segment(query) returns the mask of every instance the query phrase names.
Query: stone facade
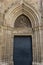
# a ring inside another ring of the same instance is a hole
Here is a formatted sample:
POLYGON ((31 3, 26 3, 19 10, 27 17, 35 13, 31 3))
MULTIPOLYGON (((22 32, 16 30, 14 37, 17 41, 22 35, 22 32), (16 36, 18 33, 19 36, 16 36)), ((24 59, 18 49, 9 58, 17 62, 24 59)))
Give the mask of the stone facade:
POLYGON ((13 65, 13 39, 15 35, 31 35, 32 37, 32 45, 33 55, 33 59, 32 64, 35 65, 43 65, 43 0, 0 0, 0 60, 3 62, 8 63, 8 65, 13 65), (22 15, 22 14, 26 16, 27 17, 28 17, 27 21, 25 24, 24 21, 25 21, 27 20, 23 20, 23 22, 19 22, 17 24, 16 20, 20 21, 16 18, 19 18, 21 15, 22 17, 21 18, 25 16, 23 16, 22 15), (31 24, 31 25, 30 27, 30 23, 28 23, 28 18, 30 20, 31 24))

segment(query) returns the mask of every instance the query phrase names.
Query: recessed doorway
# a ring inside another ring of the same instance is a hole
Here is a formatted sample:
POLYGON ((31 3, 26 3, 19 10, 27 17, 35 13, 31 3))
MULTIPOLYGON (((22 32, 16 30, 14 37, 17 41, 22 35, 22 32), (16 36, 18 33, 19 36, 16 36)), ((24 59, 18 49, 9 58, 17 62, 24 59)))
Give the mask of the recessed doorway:
POLYGON ((32 37, 30 36, 14 36, 13 51, 13 57, 14 65, 32 65, 32 37))

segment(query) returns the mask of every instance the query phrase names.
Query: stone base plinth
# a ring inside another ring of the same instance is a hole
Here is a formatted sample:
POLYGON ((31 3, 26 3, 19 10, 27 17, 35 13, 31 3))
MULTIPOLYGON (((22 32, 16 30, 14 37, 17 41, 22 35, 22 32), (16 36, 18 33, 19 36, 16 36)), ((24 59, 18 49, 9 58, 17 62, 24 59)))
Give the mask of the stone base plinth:
POLYGON ((39 63, 33 62, 32 65, 43 65, 43 62, 39 63))

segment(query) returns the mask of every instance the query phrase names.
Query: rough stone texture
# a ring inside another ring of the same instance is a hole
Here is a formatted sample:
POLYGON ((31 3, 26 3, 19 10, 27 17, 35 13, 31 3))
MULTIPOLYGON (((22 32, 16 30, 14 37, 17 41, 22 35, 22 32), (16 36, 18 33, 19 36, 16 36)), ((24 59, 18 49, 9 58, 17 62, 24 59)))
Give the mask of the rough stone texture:
POLYGON ((0 62, 5 62, 9 64, 7 65, 13 65, 13 41, 14 35, 31 35, 32 37, 32 43, 33 57, 33 63, 32 61, 33 65, 43 65, 43 0, 0 0, 0 60, 3 60, 0 62), (21 29, 19 25, 20 24, 15 22, 17 18, 17 17, 21 15, 22 14, 26 15, 29 19, 30 19, 32 27, 30 28, 31 27, 26 27, 27 23, 23 23, 22 22, 22 26, 21 29), (16 26, 17 24, 19 26, 19 28, 16 28, 16 26), (13 24, 15 23, 16 23, 16 24, 13 24), (23 25, 25 24, 25 26, 23 25), (15 26, 14 28, 14 25, 15 25, 15 26))
POLYGON ((30 27, 28 28, 32 27, 30 20, 29 20, 27 16, 26 18, 26 16, 22 14, 23 15, 21 15, 15 20, 14 27, 16 28, 20 28, 20 27, 24 28, 25 27, 30 27))
POLYGON ((4 10, 3 11, 9 8, 11 5, 16 4, 20 2, 21 3, 25 2, 28 3, 38 10, 39 10, 40 2, 40 0, 0 0, 0 8, 4 10))

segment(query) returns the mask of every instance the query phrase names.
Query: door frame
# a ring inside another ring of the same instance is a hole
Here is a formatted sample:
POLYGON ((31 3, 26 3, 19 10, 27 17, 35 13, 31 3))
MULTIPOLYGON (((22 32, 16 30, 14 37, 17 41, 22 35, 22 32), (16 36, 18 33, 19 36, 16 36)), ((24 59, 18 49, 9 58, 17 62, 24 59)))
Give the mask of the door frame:
MULTIPOLYGON (((16 36, 19 37, 31 37, 31 43, 32 41, 32 36, 30 35, 14 35, 15 38, 16 36)), ((32 63, 33 61, 33 52, 32 54, 32 63)), ((13 45, 13 53, 14 51, 14 43, 13 45)), ((31 48, 32 48, 32 42, 31 44, 31 48)), ((13 42, 15 40, 14 38, 13 42)), ((31 49, 31 50, 32 50, 33 49, 31 49)), ((13 54, 14 56, 14 53, 13 54)), ((13 61, 14 63, 14 60, 13 61)))
MULTIPOLYGON (((32 65, 33 65, 33 59, 34 61, 33 54, 33 41, 34 43, 33 39, 34 41, 33 37, 33 33, 31 32, 30 34, 30 30, 28 33, 20 33, 16 32, 18 33, 13 33, 13 39, 12 39, 14 42, 14 37, 17 36, 31 36, 32 38, 32 65)), ((13 63, 14 65, 14 62, 13 63)))
POLYGON ((32 65, 33 65, 34 61, 34 35, 32 29, 33 28, 22 28, 24 29, 20 28, 18 29, 14 29, 12 33, 12 45, 11 43, 12 50, 11 48, 12 52, 12 56, 10 57, 12 57, 12 61, 13 65, 14 65, 13 58, 13 46, 14 36, 31 36, 32 38, 32 56, 33 54, 32 58, 33 56, 32 65))

